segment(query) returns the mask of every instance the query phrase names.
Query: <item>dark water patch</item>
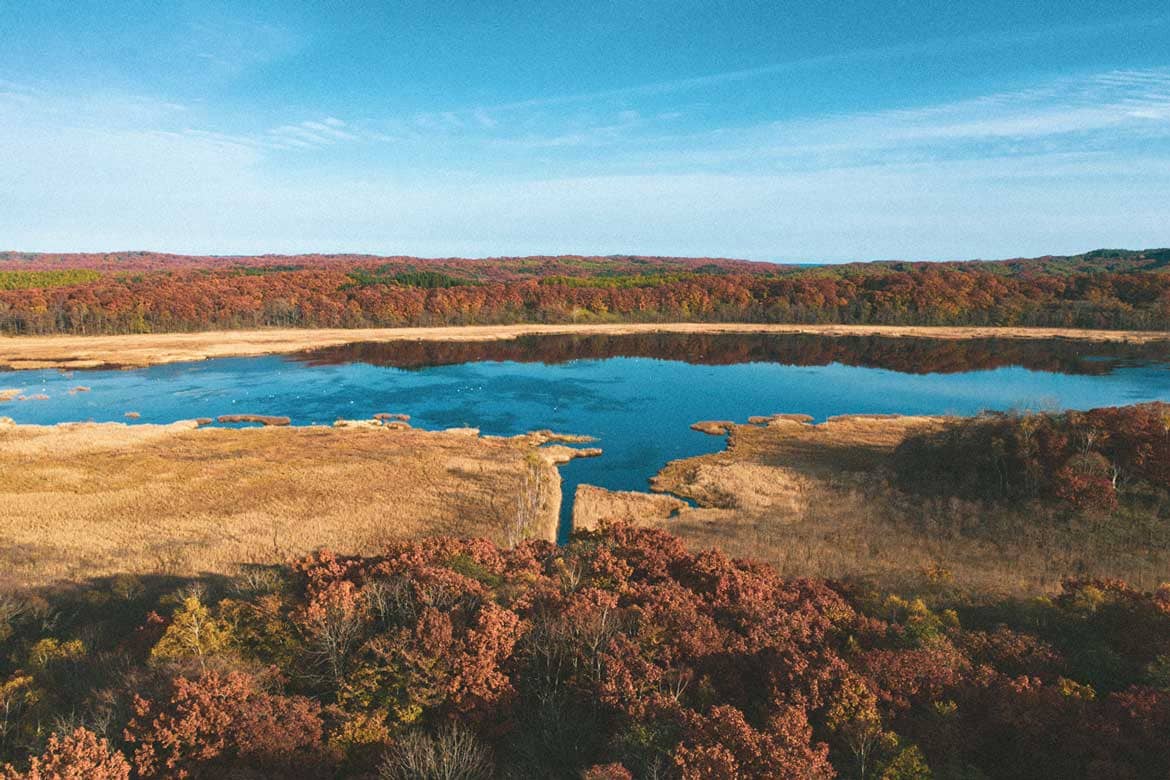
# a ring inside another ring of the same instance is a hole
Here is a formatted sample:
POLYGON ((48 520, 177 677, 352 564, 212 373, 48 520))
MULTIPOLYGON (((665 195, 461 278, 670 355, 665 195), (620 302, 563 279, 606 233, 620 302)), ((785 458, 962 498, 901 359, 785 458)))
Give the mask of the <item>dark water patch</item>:
POLYGON ((293 357, 312 365, 334 365, 353 362, 407 369, 481 362, 508 362, 558 364, 575 360, 633 357, 680 361, 697 365, 729 365, 761 362, 800 366, 826 366, 834 363, 917 374, 956 373, 1016 366, 1033 370, 1069 374, 1104 375, 1118 367, 1170 360, 1170 342, 1141 344, 1090 342, 1061 339, 952 339, 874 336, 824 336, 813 334, 698 334, 652 333, 648 334, 524 336, 506 340, 437 342, 433 341, 361 342, 299 353, 293 357))

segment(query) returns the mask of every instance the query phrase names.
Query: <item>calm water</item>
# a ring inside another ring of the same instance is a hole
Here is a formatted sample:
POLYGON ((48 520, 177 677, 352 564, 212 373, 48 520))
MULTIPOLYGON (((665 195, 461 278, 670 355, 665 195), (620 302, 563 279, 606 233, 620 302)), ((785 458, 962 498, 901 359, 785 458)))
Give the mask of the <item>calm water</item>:
POLYGON ((540 428, 594 435, 605 452, 601 458, 577 460, 563 468, 567 511, 576 485, 583 482, 616 489, 641 489, 668 460, 719 450, 724 440, 689 430, 690 423, 706 419, 746 420, 747 416, 780 412, 808 413, 818 420, 844 413, 970 414, 986 409, 1035 408, 1088 408, 1170 398, 1170 354, 1091 345, 1035 344, 1030 349, 964 346, 959 360, 952 343, 863 339, 857 343, 807 337, 722 337, 711 339, 660 336, 650 340, 609 337, 599 346, 597 340, 531 339, 499 345, 364 345, 303 355, 224 359, 130 370, 0 372, 0 388, 22 388, 26 395, 47 394, 48 400, 14 401, 0 405, 0 413, 22 423, 52 423, 75 420, 123 421, 126 412, 139 412, 141 424, 234 413, 289 415, 295 424, 330 423, 338 418, 367 418, 378 412, 407 412, 416 427, 472 426, 490 434, 510 435, 540 428), (78 384, 91 388, 89 392, 69 394, 78 384))

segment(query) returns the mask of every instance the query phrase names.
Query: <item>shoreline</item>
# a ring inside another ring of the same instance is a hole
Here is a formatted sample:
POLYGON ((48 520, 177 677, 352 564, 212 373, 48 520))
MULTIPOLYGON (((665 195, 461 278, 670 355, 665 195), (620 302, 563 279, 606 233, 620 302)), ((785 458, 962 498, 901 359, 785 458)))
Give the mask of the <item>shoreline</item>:
POLYGON ((692 334, 808 334, 832 337, 855 336, 877 336, 894 338, 1064 340, 1103 343, 1146 344, 1170 340, 1170 332, 1094 330, 1065 328, 783 324, 666 322, 662 323, 529 324, 349 329, 277 329, 233 330, 178 333, 82 336, 64 335, 0 337, 0 368, 13 370, 127 368, 228 357, 248 357, 291 353, 364 342, 427 341, 490 341, 549 335, 613 336, 655 333, 692 334))

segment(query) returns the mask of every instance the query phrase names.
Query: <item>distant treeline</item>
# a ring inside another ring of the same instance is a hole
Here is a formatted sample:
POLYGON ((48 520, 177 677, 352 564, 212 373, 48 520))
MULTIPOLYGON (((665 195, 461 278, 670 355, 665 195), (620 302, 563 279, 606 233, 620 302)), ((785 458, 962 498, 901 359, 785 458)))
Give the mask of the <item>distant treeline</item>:
POLYGON ((0 332, 12 334, 154 332, 263 327, 346 327, 596 321, 719 321, 970 326, 1037 326, 1128 329, 1170 329, 1170 276, 1156 251, 1112 260, 1042 259, 1033 262, 948 264, 877 263, 805 268, 706 259, 620 258, 530 258, 487 260, 372 260, 310 257, 162 259, 133 257, 122 266, 108 256, 62 256, 54 261, 10 255, 0 266, 25 275, 19 284, 0 285, 0 332), (45 270, 55 262, 70 270, 45 270))
POLYGON ((348 557, 322 552, 286 566, 248 567, 236 577, 189 582, 125 575, 68 590, 0 597, 0 763, 4 780, 177 778, 374 778, 378 780, 568 778, 591 780, 778 780, 978 778, 1166 778, 1170 765, 1170 588, 1144 593, 1115 581, 1070 581, 1052 597, 969 606, 929 592, 923 600, 837 583, 780 577, 773 569, 708 551, 692 552, 666 533, 621 527, 577 536, 565 547, 533 541, 505 550, 481 540, 435 538, 390 544, 380 556, 348 557))

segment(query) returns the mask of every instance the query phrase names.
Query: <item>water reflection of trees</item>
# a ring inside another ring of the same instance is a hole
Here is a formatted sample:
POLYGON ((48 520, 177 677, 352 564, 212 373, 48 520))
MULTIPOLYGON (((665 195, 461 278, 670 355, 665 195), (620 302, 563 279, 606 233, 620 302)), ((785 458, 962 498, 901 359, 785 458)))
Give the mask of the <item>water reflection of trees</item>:
POLYGON ((409 368, 487 361, 562 363, 573 360, 636 357, 684 361, 693 364, 724 365, 759 362, 814 366, 836 363, 893 370, 906 373, 954 373, 1010 366, 1069 374, 1104 375, 1120 365, 1170 361, 1170 348, 1165 344, 1128 344, 1081 342, 1069 340, 974 339, 945 339, 867 336, 831 337, 807 334, 660 334, 570 336, 531 336, 499 341, 430 341, 364 342, 304 352, 295 358, 313 366, 357 362, 375 365, 409 368))

